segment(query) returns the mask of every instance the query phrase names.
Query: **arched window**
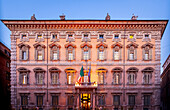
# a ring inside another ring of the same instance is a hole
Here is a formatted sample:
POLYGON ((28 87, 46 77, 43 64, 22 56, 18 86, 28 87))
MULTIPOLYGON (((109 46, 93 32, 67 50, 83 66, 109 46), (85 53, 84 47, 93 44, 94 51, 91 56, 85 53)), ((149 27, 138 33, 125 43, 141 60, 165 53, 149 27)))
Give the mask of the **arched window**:
POLYGON ((101 61, 106 60, 106 51, 107 45, 103 43, 101 43, 99 44, 95 47, 99 49, 96 50, 98 51, 97 54, 97 56, 98 54, 97 59, 101 61))
POLYGON ((41 84, 39 85, 45 84, 44 80, 45 76, 45 70, 41 68, 37 67, 39 68, 34 68, 33 70, 35 74, 36 84, 41 84))
POLYGON ((69 69, 65 69, 65 71, 67 79, 67 84, 74 84, 75 82, 76 70, 72 68, 67 68, 69 69))
POLYGON ((127 70, 128 76, 128 84, 136 84, 136 81, 138 69, 134 67, 132 67, 127 70))
POLYGON ((75 60, 75 51, 76 45, 72 44, 73 43, 69 43, 65 45, 66 51, 66 60, 73 61, 71 60, 75 60))
POLYGON ((137 49, 138 45, 134 43, 129 44, 127 45, 128 51, 128 60, 137 60, 137 49))
POLYGON ((105 84, 105 82, 107 70, 103 68, 99 68, 98 70, 97 68, 98 80, 98 84, 105 84))
POLYGON ((142 70, 143 76, 143 84, 151 84, 152 74, 154 70, 153 68, 149 67, 146 68, 142 70))
POLYGON ((121 54, 122 44, 118 43, 115 43, 117 44, 113 44, 111 47, 113 48, 113 60, 121 60, 121 54))
POLYGON ((152 52, 153 44, 148 43, 143 45, 142 46, 142 50, 143 56, 143 60, 152 60, 152 52))
POLYGON ((27 69, 23 67, 21 67, 17 69, 19 73, 19 84, 20 84, 24 85, 29 84, 29 76, 30 70, 27 69))
POLYGON ((116 68, 112 69, 113 77, 113 84, 120 84, 121 83, 121 79, 122 69, 118 67, 119 68, 116 68))
POLYGON ((35 53, 35 60, 41 60, 39 61, 44 60, 45 56, 44 58, 45 52, 45 45, 37 43, 35 45, 34 43, 35 53))
POLYGON ((22 60, 29 60, 29 50, 30 46, 26 44, 21 43, 19 44, 18 45, 19 49, 20 47, 19 55, 19 59, 22 60))
POLYGON ((59 54, 60 55, 59 51, 60 53, 59 49, 62 47, 60 45, 56 44, 51 44, 49 45, 50 49, 50 59, 53 60, 59 60, 60 59, 59 56, 60 58, 59 54))
POLYGON ((61 71, 57 68, 52 67, 52 68, 49 69, 49 71, 51 75, 51 84, 59 84, 59 74, 61 71))
POLYGON ((85 43, 80 46, 82 49, 82 60, 90 60, 91 56, 90 58, 91 52, 91 50, 92 46, 90 44, 86 43, 85 43))

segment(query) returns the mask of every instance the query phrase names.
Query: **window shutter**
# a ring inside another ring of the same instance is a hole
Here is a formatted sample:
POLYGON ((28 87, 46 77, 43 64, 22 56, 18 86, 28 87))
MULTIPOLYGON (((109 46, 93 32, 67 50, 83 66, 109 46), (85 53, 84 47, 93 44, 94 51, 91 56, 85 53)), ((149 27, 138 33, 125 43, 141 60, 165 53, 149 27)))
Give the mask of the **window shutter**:
POLYGON ((137 59, 137 49, 135 48, 134 53, 134 57, 136 61, 137 59))
POLYGON ((27 46, 26 55, 26 60, 29 60, 29 48, 27 46))
POLYGON ((99 47, 97 50, 97 60, 99 60, 99 47))
POLYGON ((51 47, 50 52, 50 60, 53 60, 53 51, 51 47))
POLYGON ((44 53, 45 49, 44 48, 40 51, 42 51, 42 60, 45 60, 45 56, 44 58, 45 55, 45 51, 44 53))
POLYGON ((128 48, 128 61, 130 58, 129 59, 130 56, 130 50, 128 48))
POLYGON ((115 58, 114 54, 115 50, 113 48, 113 60, 115 60, 115 59, 114 56, 115 58))
POLYGON ((35 54, 34 55, 36 61, 38 58, 37 53, 37 49, 35 47, 35 54))
POLYGON ((57 48, 57 60, 61 59, 60 58, 59 48, 57 48))
POLYGON ((22 59, 22 51, 20 47, 19 58, 21 61, 22 59))
POLYGON ((22 74, 20 72, 19 77, 19 84, 22 84, 22 74))
POLYGON ((149 59, 152 60, 152 49, 150 47, 149 52, 149 59))
POLYGON ((88 52, 89 58, 90 61, 91 57, 91 49, 90 47, 88 51, 90 52, 88 52))
POLYGON ((27 73, 27 84, 29 84, 29 73, 27 73))
POLYGON ((75 49, 74 47, 72 51, 73 53, 73 60, 75 60, 75 49))
POLYGON ((66 60, 68 60, 68 47, 66 50, 66 60))
POLYGON ((81 60, 83 60, 84 52, 84 48, 82 48, 82 51, 81 60))
POLYGON ((121 49, 119 49, 119 60, 121 60, 121 55, 122 57, 121 53, 122 55, 121 49))
POLYGON ((104 48, 104 60, 107 60, 107 55, 106 48, 104 48))

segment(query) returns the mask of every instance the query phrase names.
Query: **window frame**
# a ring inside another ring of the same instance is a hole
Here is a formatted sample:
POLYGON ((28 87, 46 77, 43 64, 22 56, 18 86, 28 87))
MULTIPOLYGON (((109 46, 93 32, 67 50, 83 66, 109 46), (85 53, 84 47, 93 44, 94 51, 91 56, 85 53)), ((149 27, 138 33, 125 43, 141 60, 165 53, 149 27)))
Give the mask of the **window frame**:
POLYGON ((76 72, 77 72, 75 69, 71 68, 67 68, 66 70, 65 68, 66 77, 67 81, 66 82, 67 85, 74 85, 75 83, 76 72), (71 81, 69 81, 69 77, 71 74, 71 81), (70 82, 70 83, 69 84, 69 82, 70 82))
POLYGON ((137 60, 137 52, 138 44, 132 43, 131 43, 126 46, 128 50, 127 52, 129 53, 127 53, 128 55, 127 54, 128 58, 127 60, 129 61, 133 61, 137 60), (130 55, 133 54, 133 58, 131 59, 130 55))
POLYGON ((153 54, 152 56, 152 54, 153 44, 149 43, 147 43, 141 46, 142 50, 142 55, 143 53, 142 57, 143 55, 143 61, 151 61, 152 59, 153 54), (148 59, 145 58, 146 52, 148 53, 148 59))
POLYGON ((34 56, 36 61, 44 61, 45 59, 45 45, 37 43, 33 45, 35 49, 35 56, 34 56), (41 52, 42 56, 42 60, 40 59, 38 59, 38 52, 41 52))
POLYGON ((135 106, 136 102, 136 95, 130 95, 132 94, 128 95, 128 105, 131 106, 135 106), (134 102, 132 102, 133 99, 134 102), (131 100, 131 98, 132 98, 132 99, 131 100))
POLYGON ((75 49, 76 51, 76 45, 72 44, 73 43, 69 43, 65 45, 66 51, 66 60, 69 61, 74 61, 76 59, 76 55, 74 54, 76 54, 75 49), (72 53, 73 58, 71 59, 69 59, 69 53, 72 53))
POLYGON ((21 61, 26 61, 29 60, 29 49, 30 49, 30 46, 26 44, 23 43, 18 44, 18 47, 19 47, 19 60, 21 60, 21 61), (25 52, 25 57, 23 58, 23 51, 25 52), (25 59, 24 58, 25 58, 25 59))
POLYGON ((20 102, 21 100, 20 105, 23 107, 28 106, 28 101, 29 95, 28 97, 29 94, 22 93, 21 95, 20 93, 20 102), (26 100, 26 103, 27 104, 23 104, 23 101, 25 103, 24 101, 26 100), (24 99, 25 100, 23 100, 23 99, 24 99))
POLYGON ((127 82, 128 80, 127 84, 132 85, 137 84, 136 80, 137 78, 138 69, 135 67, 131 67, 127 70, 128 78, 127 82), (131 79, 130 79, 131 77, 133 81, 131 83, 131 79))
POLYGON ((29 78, 30 70, 27 69, 23 67, 21 67, 17 69, 19 73, 19 84, 22 85, 29 85, 29 78), (23 84, 23 80, 22 75, 25 74, 27 75, 27 79, 25 80, 27 80, 25 84, 23 84))
POLYGON ((98 106, 105 106, 106 102, 106 100, 105 96, 106 98, 105 94, 99 94, 98 97, 98 106))
POLYGON ((116 106, 120 106, 120 95, 118 95, 117 94, 115 95, 113 95, 113 105, 116 106), (118 98, 118 104, 115 103, 115 97, 117 96, 118 98))
POLYGON ((100 43, 96 45, 97 51, 97 60, 100 61, 106 61, 107 59, 107 45, 106 44, 101 42, 102 43, 100 43), (100 57, 101 53, 100 55, 100 52, 103 52, 103 57, 100 57), (104 59, 99 59, 102 58, 104 59))
POLYGON ((59 61, 60 59, 60 50, 61 46, 57 44, 53 43, 49 45, 50 49, 50 60, 53 61, 59 61), (55 51, 57 55, 57 59, 54 59, 54 53, 55 51))

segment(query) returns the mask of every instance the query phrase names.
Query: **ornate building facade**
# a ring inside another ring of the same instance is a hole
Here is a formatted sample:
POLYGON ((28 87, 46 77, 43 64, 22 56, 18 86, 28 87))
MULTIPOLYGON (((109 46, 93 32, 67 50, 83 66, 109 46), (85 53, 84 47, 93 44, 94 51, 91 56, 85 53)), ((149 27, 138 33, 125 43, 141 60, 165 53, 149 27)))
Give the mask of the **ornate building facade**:
POLYGON ((160 110, 160 59, 161 52, 160 47, 161 43, 161 39, 167 24, 168 20, 110 20, 109 14, 105 20, 65 20, 65 16, 61 16, 61 20, 36 20, 34 16, 32 16, 32 20, 1 20, 11 31, 11 103, 13 108, 32 108, 39 107, 39 109, 58 109, 63 110, 82 109, 89 110, 87 109, 132 110, 136 109, 141 110, 160 110), (84 69, 84 76, 79 83, 78 80, 82 65, 84 69))

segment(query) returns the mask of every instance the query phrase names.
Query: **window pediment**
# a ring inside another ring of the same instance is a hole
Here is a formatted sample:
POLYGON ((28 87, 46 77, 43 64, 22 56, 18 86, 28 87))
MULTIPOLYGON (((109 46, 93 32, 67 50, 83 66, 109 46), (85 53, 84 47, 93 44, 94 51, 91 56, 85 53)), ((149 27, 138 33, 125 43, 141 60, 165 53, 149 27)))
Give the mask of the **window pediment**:
POLYGON ((135 48, 139 47, 138 46, 138 44, 134 43, 130 43, 132 44, 129 44, 125 47, 129 48, 133 46, 135 48))
POLYGON ((123 46, 123 45, 119 43, 114 43, 116 44, 111 45, 111 48, 114 48, 118 46, 120 48, 124 47, 123 46))
POLYGON ((32 70, 35 72, 45 72, 45 70, 39 67, 35 68, 32 70))
POLYGON ((68 72, 78 72, 73 68, 66 68, 65 70, 66 74, 68 72))
POLYGON ((69 44, 65 44, 65 48, 68 48, 70 46, 74 48, 76 48, 76 45, 71 43, 67 43, 69 44))
POLYGON ((127 72, 138 72, 139 68, 138 70, 136 67, 132 67, 128 69, 127 72))
POLYGON ((97 48, 101 47, 102 45, 105 49, 106 48, 109 46, 107 44, 100 42, 102 43, 97 44, 96 47, 97 48))
POLYGON ((90 48, 92 48, 92 45, 87 43, 83 43, 85 44, 81 44, 80 47, 83 48, 86 46, 90 48))
POLYGON ((23 67, 21 67, 17 69, 19 72, 29 72, 31 71, 23 67))
POLYGON ((40 47, 45 48, 45 45, 38 43, 37 43, 33 45, 35 49, 36 48, 39 46, 42 46, 40 47))
POLYGON ((28 48, 29 48, 31 47, 27 44, 21 43, 17 45, 19 46, 17 47, 22 48, 24 46, 28 48))
POLYGON ((61 70, 57 68, 53 67, 49 69, 49 72, 61 72, 61 70))
POLYGON ((108 70, 104 68, 98 68, 97 71, 98 73, 100 71, 107 72, 108 70))
POLYGON ((55 45, 57 48, 61 48, 62 47, 58 44, 53 43, 48 46, 51 48, 53 48, 55 45))
POLYGON ((151 67, 147 67, 143 69, 142 72, 153 72, 155 70, 151 67))
POLYGON ((117 67, 111 70, 113 71, 110 72, 122 72, 124 70, 122 68, 118 67, 117 67))
POLYGON ((148 47, 153 48, 153 44, 149 43, 145 43, 147 44, 142 45, 142 48, 144 48, 148 46, 148 47))

